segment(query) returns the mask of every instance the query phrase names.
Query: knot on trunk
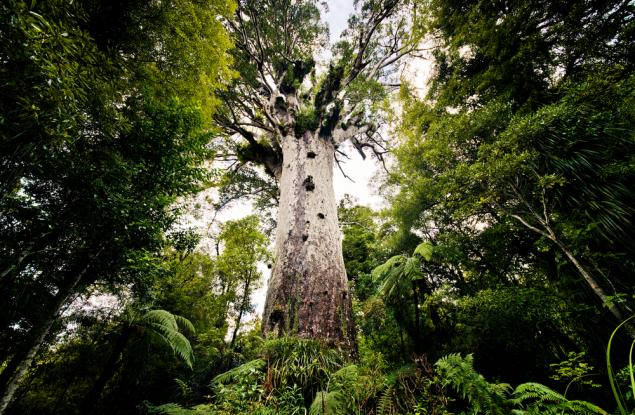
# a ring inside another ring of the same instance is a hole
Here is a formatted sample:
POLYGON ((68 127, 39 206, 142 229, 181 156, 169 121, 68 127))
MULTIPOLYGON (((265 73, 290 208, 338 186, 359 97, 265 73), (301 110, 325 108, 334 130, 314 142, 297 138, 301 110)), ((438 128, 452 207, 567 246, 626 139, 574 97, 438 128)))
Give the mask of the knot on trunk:
POLYGON ((310 174, 304 181, 303 184, 306 190, 309 191, 313 191, 315 188, 315 183, 313 182, 313 178, 310 174))

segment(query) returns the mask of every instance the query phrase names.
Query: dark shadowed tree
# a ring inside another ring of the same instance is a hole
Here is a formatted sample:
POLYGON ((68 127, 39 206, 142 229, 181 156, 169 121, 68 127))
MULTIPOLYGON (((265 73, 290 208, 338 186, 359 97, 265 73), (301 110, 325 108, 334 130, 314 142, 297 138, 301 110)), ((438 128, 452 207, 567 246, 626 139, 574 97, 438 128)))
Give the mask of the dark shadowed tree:
POLYGON ((115 9, 106 1, 63 1, 29 2, 13 0, 0 4, 0 236, 0 295, 3 299, 0 321, 0 346, 3 370, 0 374, 0 414, 4 411, 43 343, 50 340, 64 308, 89 286, 97 282, 110 287, 126 286, 136 290, 146 285, 154 254, 166 246, 165 232, 177 218, 177 209, 171 208, 178 196, 198 190, 208 177, 201 163, 210 155, 207 146, 210 136, 203 128, 203 120, 214 110, 212 88, 220 85, 219 78, 227 75, 229 38, 218 16, 234 11, 225 1, 195 2, 188 0, 119 2, 115 9), (110 27, 126 27, 113 32, 110 27))

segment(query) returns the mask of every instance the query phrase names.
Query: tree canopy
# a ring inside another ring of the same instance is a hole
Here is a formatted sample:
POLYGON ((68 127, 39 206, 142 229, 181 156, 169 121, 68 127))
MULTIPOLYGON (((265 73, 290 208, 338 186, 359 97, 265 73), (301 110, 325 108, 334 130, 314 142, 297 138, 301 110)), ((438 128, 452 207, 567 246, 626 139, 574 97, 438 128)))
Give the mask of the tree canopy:
POLYGON ((631 0, 508 1, 456 0, 355 0, 347 27, 336 41, 330 38, 325 3, 317 0, 7 1, 0 4, 0 334, 0 413, 15 414, 609 414, 628 415, 635 407, 633 352, 635 172, 635 6, 631 0), (387 175, 378 178, 386 205, 377 211, 350 197, 335 199, 333 172, 345 155, 344 143, 383 162, 387 175), (202 218, 204 231, 184 219, 192 197, 205 189, 215 210, 251 196, 255 212, 233 211, 229 221, 214 212, 202 218), (421 65, 432 67, 426 81, 411 75, 421 65))

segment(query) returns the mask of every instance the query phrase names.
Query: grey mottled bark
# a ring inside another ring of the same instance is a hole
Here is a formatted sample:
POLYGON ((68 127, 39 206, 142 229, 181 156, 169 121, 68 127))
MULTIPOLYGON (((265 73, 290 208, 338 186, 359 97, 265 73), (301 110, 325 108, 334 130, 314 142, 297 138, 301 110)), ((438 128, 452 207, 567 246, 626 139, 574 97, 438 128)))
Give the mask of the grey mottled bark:
POLYGON ((275 262, 269 284, 263 319, 263 332, 277 334, 290 333, 307 338, 318 338, 353 352, 355 347, 351 303, 342 253, 341 238, 338 223, 332 176, 334 147, 332 140, 326 139, 313 132, 305 132, 301 137, 285 136, 282 143, 283 159, 282 171, 279 178, 280 186, 280 197, 275 250, 275 262))

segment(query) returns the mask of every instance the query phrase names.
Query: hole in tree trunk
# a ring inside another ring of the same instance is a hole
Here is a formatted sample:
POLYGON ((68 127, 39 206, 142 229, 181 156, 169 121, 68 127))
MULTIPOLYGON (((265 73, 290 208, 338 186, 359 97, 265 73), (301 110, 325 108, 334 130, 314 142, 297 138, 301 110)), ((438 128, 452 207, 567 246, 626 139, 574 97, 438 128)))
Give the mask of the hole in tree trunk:
POLYGON ((307 241, 308 237, 308 236, 307 234, 303 234, 302 236, 302 240, 305 241, 307 241))
POLYGON ((319 219, 324 219, 325 217, 326 216, 322 213, 318 213, 317 215, 319 219))
POLYGON ((282 310, 279 306, 275 307, 274 308, 274 309, 270 315, 269 318, 269 324, 271 329, 273 329, 276 325, 277 324, 283 323, 284 319, 284 314, 282 310))
POLYGON ((315 184, 313 181, 313 177, 310 175, 304 180, 303 185, 304 185, 306 190, 309 191, 313 191, 315 188, 315 184))
POLYGON ((307 154, 307 158, 314 159, 316 157, 316 153, 312 151, 309 151, 307 154))

